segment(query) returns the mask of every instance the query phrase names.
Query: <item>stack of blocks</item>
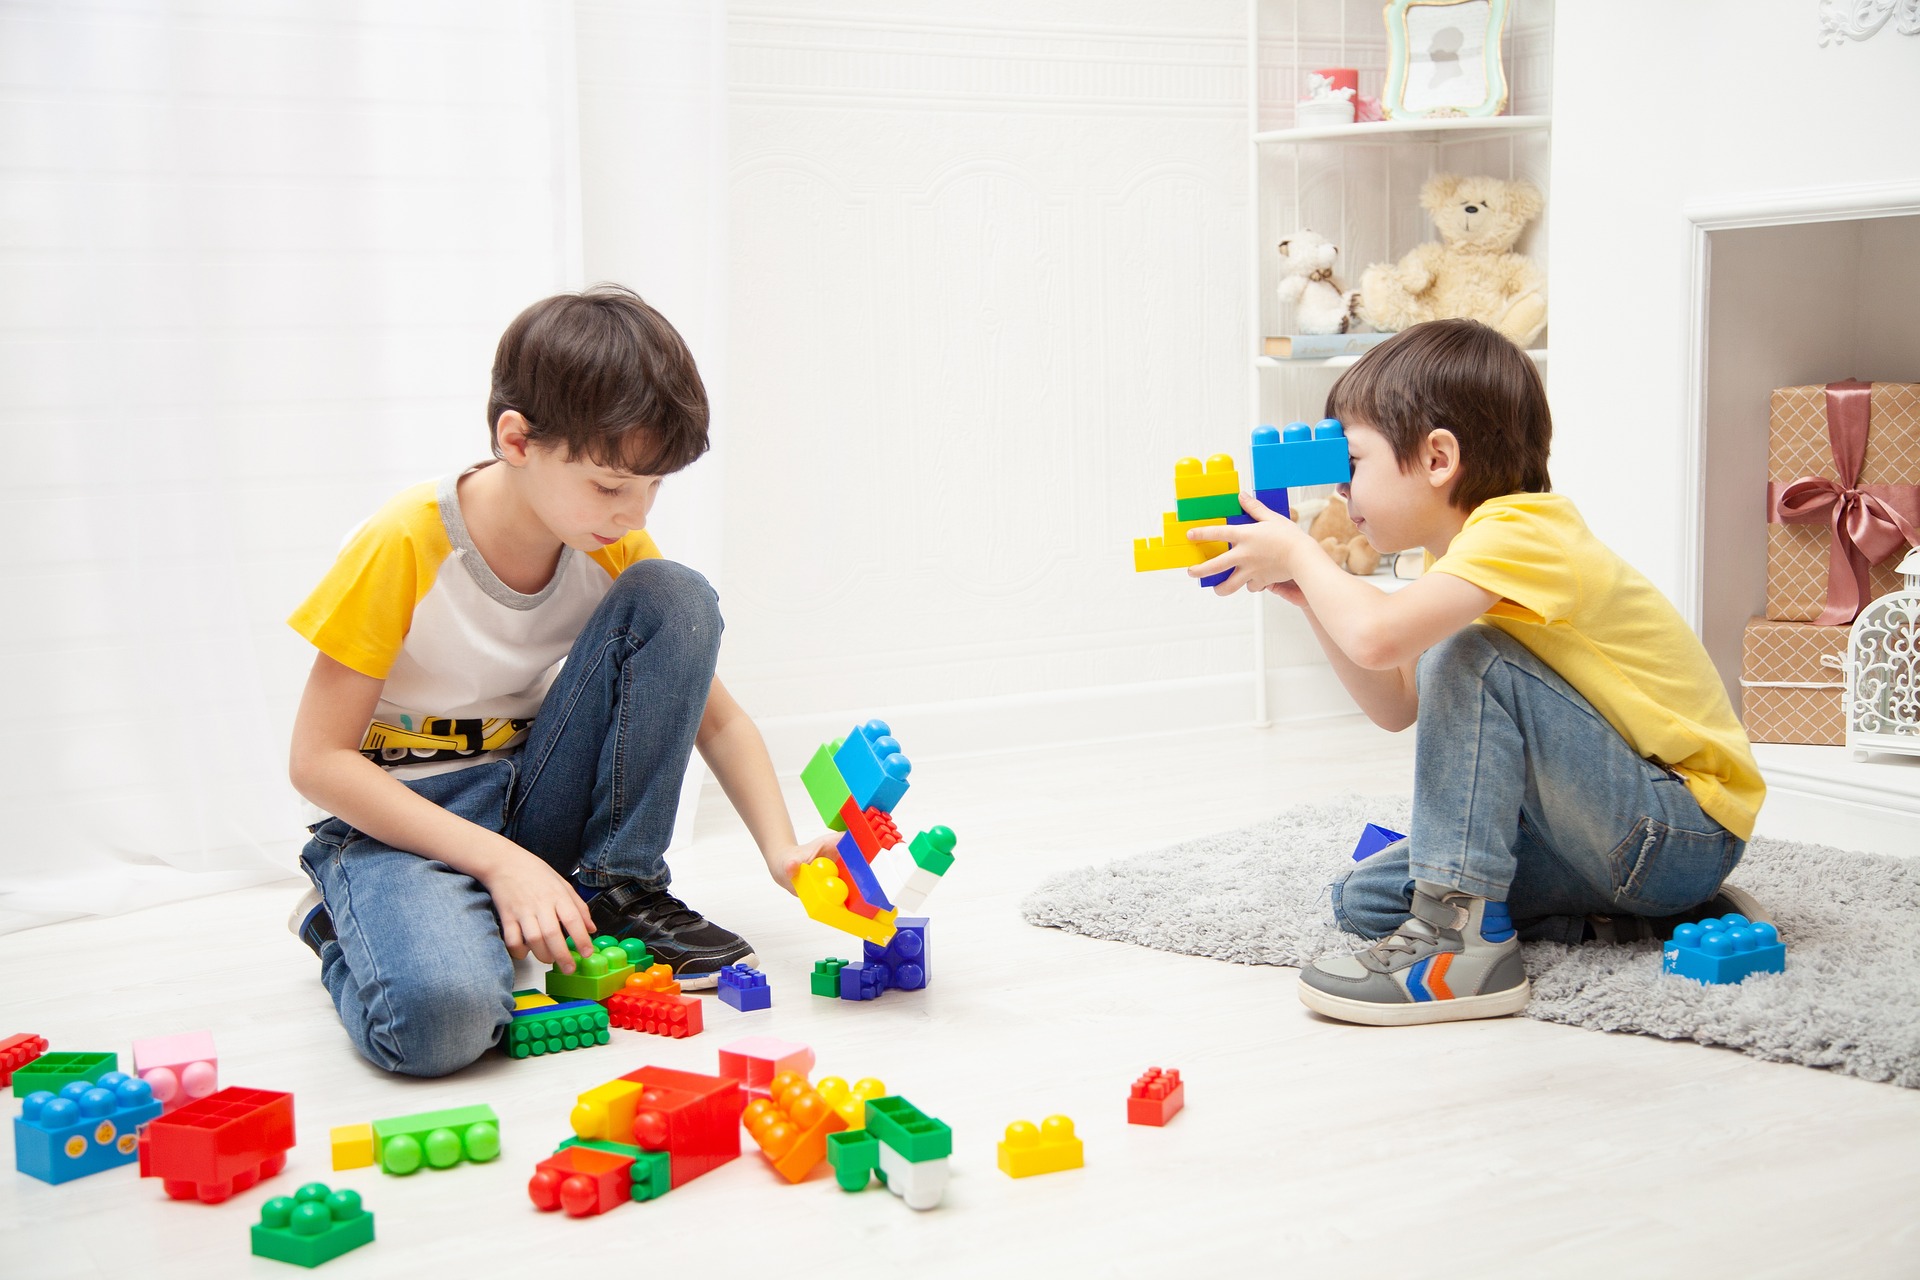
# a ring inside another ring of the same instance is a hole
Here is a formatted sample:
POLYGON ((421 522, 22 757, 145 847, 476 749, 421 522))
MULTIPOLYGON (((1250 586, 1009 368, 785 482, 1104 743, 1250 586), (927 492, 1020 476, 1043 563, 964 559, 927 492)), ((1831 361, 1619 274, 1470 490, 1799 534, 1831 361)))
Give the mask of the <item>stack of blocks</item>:
POLYGON ((610 1016, 607 1008, 591 1000, 575 1000, 562 1003, 536 990, 515 991, 515 1010, 500 1043, 503 1052, 515 1059, 537 1056, 610 1043, 610 1016))
POLYGON ((922 1113, 903 1097, 881 1096, 865 1103, 865 1127, 830 1133, 826 1140, 828 1157, 839 1185, 848 1192, 862 1191, 874 1175, 910 1207, 921 1211, 938 1205, 949 1179, 952 1132, 949 1126, 922 1113))
POLYGON ((956 838, 951 830, 938 825, 906 842, 890 815, 909 787, 911 767, 886 723, 875 719, 855 728, 845 738, 820 746, 802 773, 802 780, 828 828, 844 832, 836 850, 796 869, 793 884, 810 917, 884 948, 893 938, 901 911, 917 911, 951 866, 956 838))
POLYGON ((575 1134, 538 1165, 528 1185, 529 1198, 542 1212, 563 1209, 572 1217, 594 1216, 625 1202, 651 1200, 737 1157, 745 1092, 739 1080, 647 1066, 582 1093, 569 1119, 575 1134))
MULTIPOLYGON (((931 980, 926 917, 903 917, 896 920, 896 934, 884 948, 868 941, 864 946, 864 961, 850 963, 834 959, 817 962, 814 973, 820 976, 825 965, 833 975, 835 988, 832 993, 845 1000, 871 1000, 890 989, 919 990, 931 980)), ((816 982, 816 994, 821 984, 816 982)))

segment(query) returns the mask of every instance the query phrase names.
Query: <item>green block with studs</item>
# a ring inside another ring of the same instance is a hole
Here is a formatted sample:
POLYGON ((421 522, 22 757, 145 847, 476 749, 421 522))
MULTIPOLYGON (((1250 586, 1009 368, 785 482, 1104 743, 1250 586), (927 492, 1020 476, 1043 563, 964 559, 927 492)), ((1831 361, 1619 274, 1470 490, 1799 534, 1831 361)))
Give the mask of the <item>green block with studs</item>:
POLYGON ((16 1097, 24 1098, 35 1092, 46 1091, 58 1095, 65 1086, 76 1082, 97 1083, 104 1075, 118 1070, 118 1055, 113 1052, 52 1052, 43 1054, 17 1069, 12 1076, 12 1088, 16 1097))
POLYGON ((293 1197, 273 1197, 262 1206, 260 1222, 251 1227, 252 1254, 312 1269, 374 1240, 374 1216, 364 1209, 359 1194, 351 1190, 332 1191, 326 1184, 314 1182, 301 1187, 293 1197))
POLYGON ((953 1131, 945 1123, 926 1115, 901 1096, 889 1096, 868 1100, 865 1111, 865 1127, 877 1140, 885 1143, 909 1162, 916 1163, 951 1156, 953 1131))
POLYGON ((448 1168, 466 1159, 479 1164, 497 1158, 500 1148, 498 1118, 491 1107, 483 1104, 376 1121, 373 1125, 376 1161, 386 1173, 408 1175, 424 1165, 439 1169, 448 1168))
POLYGON ((839 999, 839 972, 849 961, 837 958, 828 958, 815 962, 810 980, 812 995, 833 999, 839 999))
POLYGON ((518 1059, 607 1044, 610 1040, 610 1016, 605 1006, 589 1001, 574 1002, 533 1007, 515 1013, 501 1041, 502 1050, 513 1058, 518 1059))
MULTIPOLYGON (((609 936, 594 939, 594 953, 585 957, 576 957, 575 971, 571 974, 563 973, 557 965, 546 974, 546 991, 549 996, 562 1001, 601 1001, 620 991, 635 970, 634 960, 627 946, 609 936)), ((646 954, 644 945, 634 940, 642 955, 646 954)), ((570 941, 569 950, 574 952, 570 941)))
POLYGON ((936 876, 943 876, 954 861, 953 851, 958 839, 949 827, 936 826, 916 835, 909 844, 909 851, 918 867, 936 876))

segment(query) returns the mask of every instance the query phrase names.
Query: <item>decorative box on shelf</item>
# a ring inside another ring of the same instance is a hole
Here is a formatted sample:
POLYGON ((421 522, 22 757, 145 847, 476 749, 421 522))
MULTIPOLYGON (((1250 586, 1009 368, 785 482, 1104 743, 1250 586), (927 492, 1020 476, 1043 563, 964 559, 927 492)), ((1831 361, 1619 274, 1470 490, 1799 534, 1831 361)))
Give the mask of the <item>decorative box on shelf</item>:
POLYGON ((1754 618, 1744 628, 1741 679, 1742 717, 1752 742, 1840 746, 1847 737, 1847 719, 1843 703, 1845 683, 1843 670, 1850 628, 1754 618))
POLYGON ((1851 628, 1847 647, 1845 743, 1858 760, 1875 751, 1920 755, 1920 549, 1914 549, 1898 564, 1905 583, 1902 589, 1876 598, 1862 610, 1851 628))

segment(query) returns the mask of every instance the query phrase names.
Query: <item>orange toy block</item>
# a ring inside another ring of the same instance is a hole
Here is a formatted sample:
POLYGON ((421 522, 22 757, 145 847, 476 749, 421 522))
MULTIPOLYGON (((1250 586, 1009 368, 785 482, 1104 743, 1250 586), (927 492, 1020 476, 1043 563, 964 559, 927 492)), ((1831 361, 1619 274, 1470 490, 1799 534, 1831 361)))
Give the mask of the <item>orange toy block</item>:
POLYGON ((619 1028, 683 1039, 703 1030, 702 1004, 698 999, 683 994, 669 967, 661 964, 631 975, 623 988, 603 1001, 613 1025, 619 1028))
POLYGON ((774 1169, 791 1184, 802 1181, 825 1159, 827 1135, 847 1129, 847 1121, 797 1072, 782 1072, 773 1079, 770 1097, 756 1099, 745 1109, 744 1124, 774 1169))

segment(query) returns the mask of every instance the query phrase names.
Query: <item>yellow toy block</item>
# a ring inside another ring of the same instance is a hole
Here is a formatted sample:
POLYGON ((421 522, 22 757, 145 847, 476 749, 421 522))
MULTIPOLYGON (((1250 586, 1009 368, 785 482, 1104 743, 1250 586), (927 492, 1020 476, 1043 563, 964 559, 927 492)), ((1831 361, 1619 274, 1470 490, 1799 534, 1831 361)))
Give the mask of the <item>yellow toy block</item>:
POLYGON ((1230 544, 1223 542, 1188 542, 1186 534, 1189 529, 1225 524, 1223 518, 1181 522, 1176 512, 1163 512, 1163 537, 1134 539, 1134 566, 1136 572, 1196 566, 1228 550, 1230 544))
POLYGON ((1191 457, 1180 459, 1175 465, 1175 495, 1177 500, 1182 500, 1239 493, 1240 489, 1239 479, 1233 458, 1226 454, 1217 454, 1208 458, 1203 467, 1199 460, 1191 457))
POLYGON ((368 1167, 374 1165, 374 1138, 371 1124, 357 1124, 331 1128, 332 1167, 335 1171, 368 1167))
POLYGON ((596 1139, 629 1144, 633 1142, 633 1122, 643 1090, 641 1083, 624 1079, 617 1079, 588 1090, 578 1096, 577 1103, 570 1116, 569 1123, 578 1137, 591 1140, 596 1139))
POLYGON ((549 1006, 559 1003, 541 991, 528 990, 514 993, 516 1011, 528 1008, 549 1006))
POLYGON ((855 1130, 864 1128, 865 1106, 868 1100, 888 1095, 884 1082, 874 1078, 861 1078, 850 1087, 842 1077, 823 1077, 814 1088, 846 1122, 848 1128, 855 1130))
POLYGON ((880 911, 870 919, 847 908, 848 885, 834 873, 837 869, 831 859, 819 858, 796 869, 793 875, 794 887, 810 918, 883 947, 894 937, 897 910, 880 911))
POLYGON ((998 1167, 1012 1177, 1018 1178, 1083 1167, 1083 1143, 1075 1134, 1072 1121, 1065 1116, 1055 1115, 1046 1118, 1038 1129, 1029 1121, 1016 1121, 1007 1127, 1005 1140, 998 1145, 998 1167))

